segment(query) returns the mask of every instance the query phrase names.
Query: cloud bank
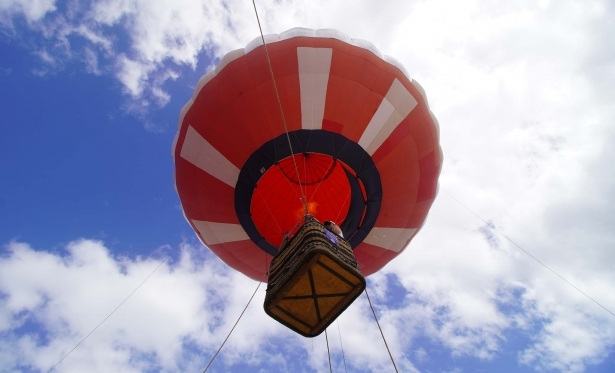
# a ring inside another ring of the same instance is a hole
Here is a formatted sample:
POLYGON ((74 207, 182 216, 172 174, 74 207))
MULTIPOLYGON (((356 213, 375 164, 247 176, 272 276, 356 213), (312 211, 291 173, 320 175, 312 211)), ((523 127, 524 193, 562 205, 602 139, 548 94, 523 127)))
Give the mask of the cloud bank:
MULTIPOLYGON (((35 250, 26 243, 10 242, 0 262, 0 331, 3 335, 0 362, 3 371, 47 371, 109 315, 108 320, 58 366, 58 372, 111 371, 126 372, 159 371, 169 372, 202 370, 238 317, 255 287, 254 282, 227 268, 206 249, 183 244, 178 248, 177 259, 163 262, 164 254, 146 258, 115 258, 102 242, 82 239, 54 251, 35 250), (136 292, 115 312, 111 313, 136 287, 136 292), (138 288, 153 271, 151 278, 138 288)), ((582 372, 586 364, 598 363, 607 353, 615 334, 615 323, 557 281, 547 277, 533 278, 525 283, 505 278, 497 269, 510 265, 511 258, 504 255, 474 255, 482 260, 455 258, 444 260, 433 254, 413 255, 412 260, 403 260, 387 273, 370 277, 370 289, 384 331, 397 363, 403 371, 417 371, 414 363, 431 358, 417 341, 422 337, 450 351, 453 356, 470 356, 487 361, 501 353, 506 331, 515 330, 532 334, 533 344, 519 351, 519 364, 568 372, 582 372), (539 294, 559 293, 546 299, 539 294)), ((313 371, 327 370, 327 358, 323 335, 312 340, 299 337, 267 317, 261 307, 265 296, 262 287, 217 361, 215 371, 267 370, 284 372, 302 367, 313 371)), ((344 362, 354 372, 388 370, 390 362, 365 297, 361 297, 339 319, 340 336, 334 324, 328 331, 334 365, 341 369, 344 362)), ((490 250, 485 243, 477 242, 474 251, 490 250)), ((473 252, 465 251, 458 256, 472 257, 473 252)))

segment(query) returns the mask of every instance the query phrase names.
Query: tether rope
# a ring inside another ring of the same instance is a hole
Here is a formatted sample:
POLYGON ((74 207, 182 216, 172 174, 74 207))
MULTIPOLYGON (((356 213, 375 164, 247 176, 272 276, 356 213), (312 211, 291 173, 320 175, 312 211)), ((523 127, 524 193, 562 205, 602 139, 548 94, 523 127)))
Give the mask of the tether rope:
POLYGON ((608 312, 615 317, 615 314, 600 303, 587 294, 560 275, 541 261, 508 237, 497 229, 493 223, 489 223, 480 216, 458 200, 447 191, 442 189, 446 194, 458 203, 465 208, 482 221, 522 251, 533 259, 558 277, 580 293, 608 312))
POLYGON ((398 369, 397 368, 390 350, 387 342, 380 325, 374 309, 367 291, 367 286, 365 289, 365 293, 367 297, 369 304, 375 319, 379 329, 385 345, 396 373, 398 373, 398 369))
POLYGON ((340 327, 339 324, 339 320, 336 320, 337 325, 338 329, 338 333, 340 341, 340 344, 342 352, 343 360, 345 371, 346 373, 347 371, 347 369, 345 359, 345 354, 344 352, 342 340, 340 327))
MULTIPOLYGON (((278 168, 282 174, 285 176, 281 179, 285 180, 290 187, 293 192, 298 196, 299 196, 296 192, 295 188, 292 185, 290 179, 283 170, 279 163, 277 164, 278 168)), ((301 182, 299 178, 298 180, 298 184, 301 184, 301 182)))
MULTIPOLYGON (((258 188, 255 188, 255 190, 257 190, 263 201, 274 221, 277 227, 278 232, 281 234, 283 233, 283 232, 273 213, 271 209, 267 203, 267 201, 262 194, 258 188)), ((265 222, 262 222, 264 223, 271 228, 274 228, 265 222)))
POLYGON ((296 172, 297 176, 297 180, 299 180, 299 187, 301 191, 302 197, 301 197, 304 208, 306 215, 308 212, 308 207, 306 197, 304 191, 301 187, 300 176, 294 154, 289 134, 287 125, 283 111, 282 105, 274 75, 270 58, 261 25, 256 6, 255 1, 256 0, 252 0, 258 25, 266 56, 276 96, 279 106, 280 112, 284 126, 285 132, 296 172))
POLYGON ((164 259, 136 288, 106 317, 72 349, 54 365, 49 369, 48 373, 50 372, 57 366, 77 348, 107 320, 143 285, 159 268, 163 264, 171 257, 169 255, 164 258, 164 259))
POLYGON ((350 195, 351 194, 351 190, 349 190, 346 197, 344 201, 341 205, 335 220, 336 223, 338 219, 346 202, 346 201, 350 195))
POLYGON ((226 337, 223 342, 218 349, 202 373, 205 373, 209 368, 227 341, 231 334, 234 330, 240 320, 260 287, 261 283, 262 285, 262 280, 265 275, 266 274, 263 274, 254 292, 250 298, 248 302, 241 313, 239 317, 226 337))
POLYGON ((336 160, 335 158, 332 158, 331 164, 329 166, 318 183, 317 186, 312 194, 311 198, 310 198, 309 202, 311 202, 313 198, 314 198, 324 179, 330 176, 330 171, 332 171, 332 168, 335 166, 336 160))
POLYGON ((331 358, 330 352, 328 338, 327 331, 325 328, 326 346, 327 344, 328 359, 329 363, 330 373, 332 373, 332 369, 331 358))

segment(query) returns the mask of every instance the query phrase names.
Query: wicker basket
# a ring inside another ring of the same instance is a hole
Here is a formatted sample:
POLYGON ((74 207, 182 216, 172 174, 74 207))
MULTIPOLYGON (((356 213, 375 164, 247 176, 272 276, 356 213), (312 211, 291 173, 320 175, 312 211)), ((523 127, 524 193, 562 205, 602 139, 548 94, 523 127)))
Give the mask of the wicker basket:
POLYGON ((361 274, 349 243, 344 239, 330 232, 320 223, 314 219, 308 219, 306 223, 270 263, 268 286, 264 306, 266 313, 279 322, 303 336, 312 337, 319 335, 356 299, 365 288, 365 280, 361 274))

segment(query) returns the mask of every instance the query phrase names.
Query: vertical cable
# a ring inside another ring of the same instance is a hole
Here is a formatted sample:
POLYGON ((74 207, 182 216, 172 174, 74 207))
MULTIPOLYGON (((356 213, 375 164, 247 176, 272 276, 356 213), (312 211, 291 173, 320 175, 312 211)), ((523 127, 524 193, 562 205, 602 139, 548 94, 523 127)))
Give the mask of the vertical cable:
POLYGON ((310 199, 310 203, 314 197, 320 186, 326 177, 328 177, 330 174, 331 169, 335 166, 336 160, 336 159, 332 157, 332 159, 331 163, 328 167, 323 176, 318 183, 310 199))
POLYGON ((257 292, 259 288, 262 283, 263 275, 258 283, 258 285, 240 315, 225 339, 212 358, 203 372, 204 373, 208 370, 211 365, 227 341, 231 334, 234 330, 240 320, 251 302, 257 292))
POLYGON ((327 331, 325 328, 325 333, 326 341, 328 356, 330 371, 330 373, 332 373, 332 369, 331 358, 329 346, 328 339, 327 331))
POLYGON ((387 342, 380 325, 374 309, 370 299, 367 290, 367 286, 365 289, 365 293, 367 297, 369 304, 375 319, 379 329, 384 342, 389 355, 393 365, 396 373, 398 373, 398 370, 395 363, 392 355, 388 346, 387 342))
POLYGON ((49 369, 47 373, 52 371, 77 348, 92 334, 108 319, 145 283, 159 268, 161 266, 170 258, 170 254, 164 258, 164 259, 136 288, 104 319, 91 331, 67 353, 54 365, 49 369))
POLYGON ((340 327, 339 324, 339 320, 336 320, 338 328, 338 333, 340 341, 340 344, 342 352, 343 360, 345 371, 347 373, 347 369, 345 359, 345 354, 344 352, 342 340, 340 327))
POLYGON ((294 154, 289 134, 287 125, 283 111, 282 105, 274 75, 270 58, 268 51, 267 45, 265 41, 260 21, 255 3, 255 0, 252 0, 263 44, 266 55, 270 73, 279 107, 288 143, 291 153, 291 155, 297 176, 297 180, 299 181, 299 185, 302 195, 301 199, 303 203, 305 214, 309 213, 308 212, 308 207, 306 197, 304 191, 301 187, 300 176, 294 154))
POLYGON ((441 189, 447 194, 454 200, 473 214, 479 219, 490 227, 502 236, 511 243, 533 259, 538 263, 558 277, 580 293, 608 312, 615 317, 615 313, 610 310, 576 286, 563 277, 522 247, 496 228, 493 224, 488 222, 468 207, 462 203, 456 198, 451 194, 443 188, 441 189))

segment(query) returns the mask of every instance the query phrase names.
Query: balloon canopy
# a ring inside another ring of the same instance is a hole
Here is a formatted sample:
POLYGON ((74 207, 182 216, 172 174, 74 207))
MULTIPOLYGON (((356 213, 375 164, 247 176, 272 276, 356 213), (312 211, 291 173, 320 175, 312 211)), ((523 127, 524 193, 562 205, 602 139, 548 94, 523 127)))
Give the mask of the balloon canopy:
POLYGON ((233 51, 224 56, 216 67, 199 80, 192 97, 180 113, 179 128, 173 147, 176 186, 186 219, 204 244, 228 265, 256 280, 262 279, 285 234, 294 232, 307 207, 309 213, 321 221, 332 220, 338 224, 351 245, 363 275, 373 274, 402 252, 422 226, 435 197, 442 161, 438 124, 429 108, 423 88, 408 76, 398 62, 382 54, 369 42, 350 38, 336 30, 315 30, 298 28, 276 35, 265 36, 271 68, 260 36, 245 48, 233 51), (275 91, 270 72, 273 71, 279 96, 275 91))

